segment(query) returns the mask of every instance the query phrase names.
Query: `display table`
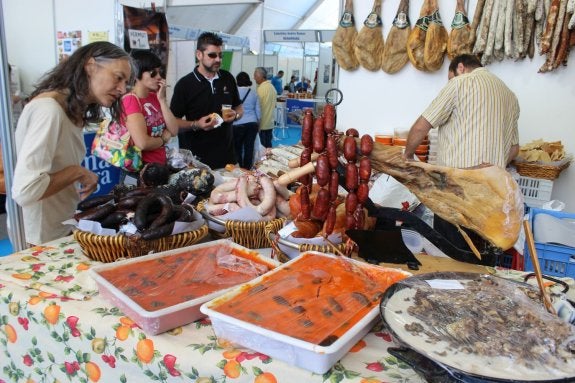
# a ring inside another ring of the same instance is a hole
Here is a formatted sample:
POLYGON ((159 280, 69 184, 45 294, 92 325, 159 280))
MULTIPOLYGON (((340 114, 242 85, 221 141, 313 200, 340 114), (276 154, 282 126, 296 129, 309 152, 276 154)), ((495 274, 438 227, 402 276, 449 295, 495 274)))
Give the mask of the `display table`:
MULTIPOLYGON (((26 250, 0 259, 0 346, 2 353, 0 360, 0 381, 37 382, 45 381, 138 382, 150 381, 241 382, 325 382, 329 381, 374 383, 379 382, 419 382, 423 381, 409 366, 387 353, 387 347, 395 346, 389 334, 378 325, 325 375, 318 375, 247 349, 238 349, 218 342, 207 318, 156 336, 148 336, 120 311, 98 295, 97 286, 86 270, 98 263, 82 255, 79 245, 69 236, 42 246, 26 250)), ((478 271, 487 271, 486 268, 463 264, 449 259, 441 262, 456 263, 466 271, 468 265, 478 271)), ((421 256, 422 263, 430 263, 432 256, 421 256)))

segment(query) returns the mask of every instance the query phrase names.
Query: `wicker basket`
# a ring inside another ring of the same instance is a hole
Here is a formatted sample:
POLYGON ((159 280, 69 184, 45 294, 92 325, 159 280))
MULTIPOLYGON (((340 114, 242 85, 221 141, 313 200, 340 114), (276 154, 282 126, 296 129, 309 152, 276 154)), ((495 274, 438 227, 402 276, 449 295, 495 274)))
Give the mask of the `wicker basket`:
POLYGON ((514 164, 518 173, 522 176, 541 179, 554 180, 559 177, 560 173, 570 165, 570 161, 567 161, 562 164, 556 166, 552 165, 544 165, 536 163, 525 162, 521 161, 515 161, 514 164))
POLYGON ((231 237, 234 242, 249 249, 268 248, 270 244, 265 231, 265 226, 270 225, 278 230, 284 225, 286 218, 278 218, 268 221, 248 222, 233 220, 222 220, 207 213, 205 209, 206 200, 198 202, 197 210, 203 215, 205 219, 221 225, 225 227, 224 233, 210 229, 210 234, 215 238, 227 238, 231 237))
POLYGON ((304 244, 300 244, 294 243, 282 238, 277 234, 280 228, 276 227, 273 225, 267 225, 265 229, 266 235, 275 255, 280 262, 284 263, 290 260, 289 256, 282 251, 279 244, 296 249, 301 253, 308 251, 314 251, 333 254, 337 252, 346 254, 345 243, 341 243, 335 246, 336 251, 333 246, 328 245, 304 244))
POLYGON ((208 234, 208 229, 207 225, 203 225, 198 229, 169 236, 153 240, 144 240, 123 235, 105 236, 79 230, 75 230, 73 235, 80 245, 85 255, 94 260, 106 263, 113 262, 119 259, 136 257, 154 252, 159 252, 183 247, 192 245, 198 242, 208 234))

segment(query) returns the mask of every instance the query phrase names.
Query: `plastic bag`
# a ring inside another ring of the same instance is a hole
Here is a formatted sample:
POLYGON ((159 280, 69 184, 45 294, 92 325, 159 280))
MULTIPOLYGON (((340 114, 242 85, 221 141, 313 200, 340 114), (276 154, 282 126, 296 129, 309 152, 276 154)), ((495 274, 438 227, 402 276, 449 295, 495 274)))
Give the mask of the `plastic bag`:
POLYGON ((266 157, 266 149, 261 143, 261 142, 260 138, 258 133, 255 138, 254 145, 254 150, 253 154, 254 162, 255 163, 262 160, 266 157))

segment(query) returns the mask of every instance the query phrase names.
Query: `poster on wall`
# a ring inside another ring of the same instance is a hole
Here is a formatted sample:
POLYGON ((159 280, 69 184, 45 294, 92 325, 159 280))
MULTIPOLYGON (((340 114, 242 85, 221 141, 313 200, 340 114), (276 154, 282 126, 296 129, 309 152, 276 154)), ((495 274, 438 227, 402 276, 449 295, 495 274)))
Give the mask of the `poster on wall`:
POLYGON ((165 13, 158 12, 153 9, 143 9, 126 6, 123 6, 124 28, 124 49, 128 52, 134 49, 148 49, 155 53, 161 60, 164 67, 166 68, 168 63, 169 39, 168 26, 165 13))
POLYGON ((82 33, 79 29, 75 31, 57 31, 57 45, 58 61, 60 62, 66 59, 80 47, 82 46, 82 33))
POLYGON ((88 43, 91 43, 99 41, 109 41, 109 32, 107 31, 88 31, 88 43))

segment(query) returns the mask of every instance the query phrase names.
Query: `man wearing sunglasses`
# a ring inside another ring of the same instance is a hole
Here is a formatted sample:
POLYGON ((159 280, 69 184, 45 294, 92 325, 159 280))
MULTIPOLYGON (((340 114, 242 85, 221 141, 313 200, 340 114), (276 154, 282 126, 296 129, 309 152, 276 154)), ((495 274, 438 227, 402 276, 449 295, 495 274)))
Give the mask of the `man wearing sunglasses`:
POLYGON ((197 41, 196 57, 197 65, 193 71, 180 79, 175 86, 170 107, 173 113, 179 120, 179 144, 181 148, 188 149, 202 162, 214 169, 222 168, 229 164, 233 164, 237 162, 234 148, 232 123, 243 115, 243 108, 235 80, 231 73, 221 68, 223 40, 214 33, 204 32, 199 37, 197 41), (226 104, 231 105, 233 112, 222 116, 222 107, 226 104), (213 113, 219 114, 223 119, 222 123, 214 117, 213 113))

